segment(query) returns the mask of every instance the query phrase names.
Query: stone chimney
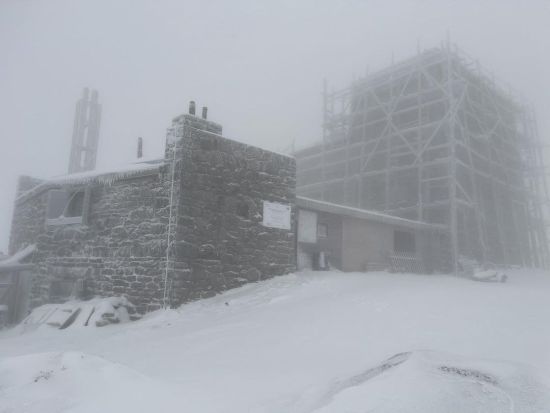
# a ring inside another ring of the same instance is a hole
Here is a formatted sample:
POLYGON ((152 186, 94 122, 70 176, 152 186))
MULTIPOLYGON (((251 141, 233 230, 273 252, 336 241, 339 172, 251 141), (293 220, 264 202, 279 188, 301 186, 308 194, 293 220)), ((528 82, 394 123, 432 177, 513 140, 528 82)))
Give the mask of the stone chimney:
POLYGON ((143 157, 143 141, 142 137, 138 137, 137 146, 137 158, 139 159, 143 157))
POLYGON ((208 109, 205 105, 202 109, 202 117, 195 116, 196 110, 196 106, 195 101, 190 101, 188 114, 183 114, 173 119, 171 127, 167 129, 165 152, 165 159, 172 159, 174 155, 173 152, 174 144, 180 140, 185 136, 189 136, 192 130, 203 130, 218 135, 222 135, 222 125, 211 121, 207 119, 208 109))

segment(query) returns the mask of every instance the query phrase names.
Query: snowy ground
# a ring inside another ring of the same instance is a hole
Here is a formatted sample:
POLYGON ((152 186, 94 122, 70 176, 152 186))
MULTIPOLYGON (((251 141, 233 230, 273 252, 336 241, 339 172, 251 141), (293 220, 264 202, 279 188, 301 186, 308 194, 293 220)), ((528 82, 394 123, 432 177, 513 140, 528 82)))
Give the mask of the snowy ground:
POLYGON ((244 287, 213 298, 183 306, 178 310, 156 312, 138 322, 100 328, 85 327, 55 330, 45 326, 35 331, 23 333, 16 329, 0 333, 0 412, 165 412, 340 412, 507 412, 550 412, 549 386, 550 366, 550 274, 515 270, 505 284, 476 282, 445 276, 378 274, 307 273, 291 275, 244 287), (397 358, 401 364, 385 372, 383 361, 402 352, 414 352, 397 358), (478 394, 486 395, 488 404, 479 411, 478 394), (464 377, 463 371, 482 372, 479 378, 464 377), (451 366, 451 371, 441 372, 441 366, 451 366))

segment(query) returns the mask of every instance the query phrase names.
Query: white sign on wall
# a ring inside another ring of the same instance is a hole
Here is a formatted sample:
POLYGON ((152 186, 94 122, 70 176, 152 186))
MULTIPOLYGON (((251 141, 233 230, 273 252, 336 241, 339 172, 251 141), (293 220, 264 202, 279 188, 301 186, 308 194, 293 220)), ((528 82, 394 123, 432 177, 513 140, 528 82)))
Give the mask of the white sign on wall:
POLYGON ((287 204, 283 204, 264 201, 263 204, 263 225, 267 227, 289 230, 291 229, 291 207, 287 204))

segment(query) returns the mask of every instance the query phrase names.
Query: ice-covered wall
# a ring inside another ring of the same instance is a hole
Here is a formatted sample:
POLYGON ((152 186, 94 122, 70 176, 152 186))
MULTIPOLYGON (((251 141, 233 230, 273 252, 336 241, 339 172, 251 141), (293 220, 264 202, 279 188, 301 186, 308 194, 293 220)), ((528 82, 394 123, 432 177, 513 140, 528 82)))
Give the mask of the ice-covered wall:
POLYGON ((175 196, 177 204, 177 227, 175 237, 172 300, 177 303, 213 295, 221 291, 247 283, 295 271, 295 162, 294 158, 267 151, 222 137, 205 120, 198 123, 196 117, 185 115, 175 120, 174 128, 182 132, 177 141, 177 158, 178 183, 175 196), (285 229, 263 226, 263 207, 264 201, 291 206, 290 229, 285 229))
MULTIPOLYGON (((37 244, 32 260, 35 265, 31 296, 31 306, 64 299, 68 285, 79 284, 83 295, 117 296, 124 295, 142 312, 160 308, 166 295, 168 304, 175 306, 187 301, 209 296, 245 283, 290 272, 295 269, 294 209, 295 199, 295 159, 222 138, 220 125, 185 114, 173 120, 178 135, 167 138, 166 163, 155 169, 146 168, 142 175, 126 176, 107 182, 96 180, 57 182, 37 188, 18 198, 13 218, 10 249, 11 254, 30 244, 37 244), (71 189, 89 188, 88 214, 82 224, 46 225, 48 190, 56 187, 71 189), (263 226, 263 201, 289 205, 291 209, 290 230, 263 226), (167 256, 168 227, 171 231, 171 246, 167 256), (169 227, 170 204, 173 218, 169 227), (172 162, 175 158, 175 171, 172 176, 172 162)), ((22 178, 23 191, 39 183, 22 178)))
POLYGON ((36 244, 37 248, 32 260, 35 265, 31 296, 31 305, 36 306, 50 301, 63 300, 60 283, 66 285, 79 281, 83 282, 84 294, 105 296, 125 295, 143 311, 158 307, 160 303, 159 298, 162 294, 165 257, 168 202, 168 183, 165 175, 161 170, 138 178, 117 181, 110 185, 90 184, 90 197, 89 212, 86 224, 68 225, 46 225, 46 208, 48 192, 43 192, 16 205, 12 230, 11 249, 15 251, 26 244, 36 244))

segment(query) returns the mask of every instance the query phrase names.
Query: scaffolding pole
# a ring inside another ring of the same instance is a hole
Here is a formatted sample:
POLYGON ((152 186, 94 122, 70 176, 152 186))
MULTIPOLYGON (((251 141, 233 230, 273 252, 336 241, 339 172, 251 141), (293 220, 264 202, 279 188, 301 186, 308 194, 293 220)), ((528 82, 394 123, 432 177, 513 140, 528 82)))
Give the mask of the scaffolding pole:
POLYGON ((297 188, 300 195, 361 208, 382 211, 406 218, 447 225, 449 230, 450 271, 459 272, 462 260, 470 260, 487 265, 518 265, 548 268, 550 264, 546 227, 549 195, 545 177, 542 151, 534 115, 508 87, 496 82, 494 77, 448 40, 441 47, 418 52, 416 56, 394 64, 383 70, 353 81, 348 88, 329 92, 325 81, 323 88, 323 140, 317 144, 296 153, 298 172, 297 188))

